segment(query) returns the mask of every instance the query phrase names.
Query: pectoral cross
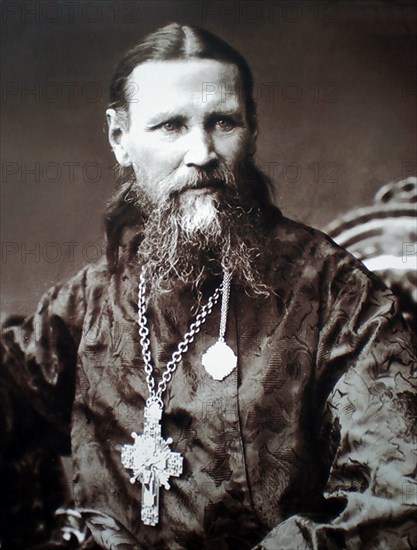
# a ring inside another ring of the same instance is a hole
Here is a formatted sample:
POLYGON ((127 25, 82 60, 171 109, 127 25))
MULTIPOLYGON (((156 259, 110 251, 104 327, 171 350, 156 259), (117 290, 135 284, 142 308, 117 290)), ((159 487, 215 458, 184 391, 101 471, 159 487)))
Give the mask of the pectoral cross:
POLYGON ((124 467, 133 471, 133 476, 129 479, 132 484, 137 480, 142 483, 142 499, 141 518, 144 524, 154 526, 159 522, 159 491, 161 483, 167 490, 170 488, 169 481, 170 476, 180 476, 183 469, 183 458, 179 453, 170 451, 169 445, 173 442, 171 438, 164 440, 161 436, 161 426, 162 408, 155 402, 146 405, 144 413, 144 428, 143 435, 139 435, 135 432, 131 433, 135 441, 133 445, 123 445, 121 455, 121 461, 124 467))

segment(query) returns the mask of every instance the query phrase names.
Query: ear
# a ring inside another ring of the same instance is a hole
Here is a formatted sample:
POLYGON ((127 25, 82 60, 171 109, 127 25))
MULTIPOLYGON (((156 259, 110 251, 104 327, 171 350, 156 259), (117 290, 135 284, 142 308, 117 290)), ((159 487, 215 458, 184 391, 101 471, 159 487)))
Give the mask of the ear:
POLYGON ((110 108, 106 110, 106 115, 108 126, 108 137, 110 145, 118 163, 121 166, 127 166, 132 164, 129 154, 124 145, 127 129, 127 125, 126 114, 118 112, 114 109, 110 108))

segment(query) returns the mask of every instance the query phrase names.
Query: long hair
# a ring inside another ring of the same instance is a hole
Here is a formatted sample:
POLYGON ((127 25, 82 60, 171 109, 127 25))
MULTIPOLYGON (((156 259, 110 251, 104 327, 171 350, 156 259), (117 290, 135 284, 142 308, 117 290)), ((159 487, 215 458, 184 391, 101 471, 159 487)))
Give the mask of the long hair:
MULTIPOLYGON (((126 114, 128 124, 129 114, 129 89, 128 80, 133 70, 139 65, 149 61, 188 60, 186 59, 210 59, 232 64, 237 67, 242 87, 240 91, 244 98, 249 129, 253 134, 257 130, 256 107, 253 95, 253 77, 248 64, 242 55, 223 40, 206 30, 196 26, 181 25, 177 23, 171 23, 146 36, 144 40, 126 53, 118 63, 110 85, 110 103, 109 107, 126 114)), ((117 265, 119 240, 124 227, 139 224, 144 221, 140 212, 132 199, 135 181, 132 167, 118 167, 118 178, 121 185, 113 198, 109 201, 105 214, 105 225, 107 237, 107 257, 110 269, 114 270, 117 265)), ((251 164, 250 173, 256 184, 257 201, 264 206, 270 205, 267 179, 251 164)))

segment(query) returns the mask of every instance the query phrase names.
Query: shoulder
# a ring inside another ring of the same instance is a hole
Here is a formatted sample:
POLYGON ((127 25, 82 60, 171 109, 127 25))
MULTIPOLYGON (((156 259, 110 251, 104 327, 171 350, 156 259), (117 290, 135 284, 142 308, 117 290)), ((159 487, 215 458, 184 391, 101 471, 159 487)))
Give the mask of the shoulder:
POLYGON ((335 256, 340 256, 348 258, 353 258, 350 254, 338 245, 327 235, 321 231, 307 225, 290 219, 285 217, 281 217, 268 235, 268 246, 271 251, 279 255, 285 253, 289 253, 292 249, 294 258, 307 254, 312 255, 317 259, 324 259, 335 256))
POLYGON ((268 235, 266 248, 269 264, 274 271, 290 273, 294 285, 297 280, 315 279, 323 281, 339 281, 341 287, 346 280, 355 280, 360 285, 371 285, 382 290, 387 290, 381 279, 367 269, 362 263, 320 230, 284 217, 281 217, 268 235))
POLYGON ((92 296, 102 294, 104 289, 108 288, 109 280, 109 272, 106 260, 103 259, 96 263, 90 263, 86 265, 68 279, 53 286, 43 295, 38 305, 38 312, 42 312, 45 308, 62 309, 82 309, 92 296))

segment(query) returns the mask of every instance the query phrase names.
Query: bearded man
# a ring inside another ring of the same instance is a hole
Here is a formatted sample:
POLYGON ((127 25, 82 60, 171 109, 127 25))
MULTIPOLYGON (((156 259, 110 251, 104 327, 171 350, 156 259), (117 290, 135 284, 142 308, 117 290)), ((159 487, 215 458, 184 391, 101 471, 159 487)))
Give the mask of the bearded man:
POLYGON ((122 59, 111 83, 111 104, 107 112, 110 143, 120 167, 122 186, 106 210, 107 258, 99 265, 86 267, 67 284, 53 288, 42 300, 34 317, 25 321, 20 332, 12 327, 5 334, 4 379, 20 388, 49 425, 50 440, 58 434, 72 440, 75 503, 99 548, 211 549, 412 548, 415 544, 416 480, 415 363, 412 340, 390 291, 355 259, 320 232, 286 219, 268 200, 267 180, 253 164, 257 132, 252 77, 245 59, 227 44, 203 29, 172 24, 154 32, 122 59))

